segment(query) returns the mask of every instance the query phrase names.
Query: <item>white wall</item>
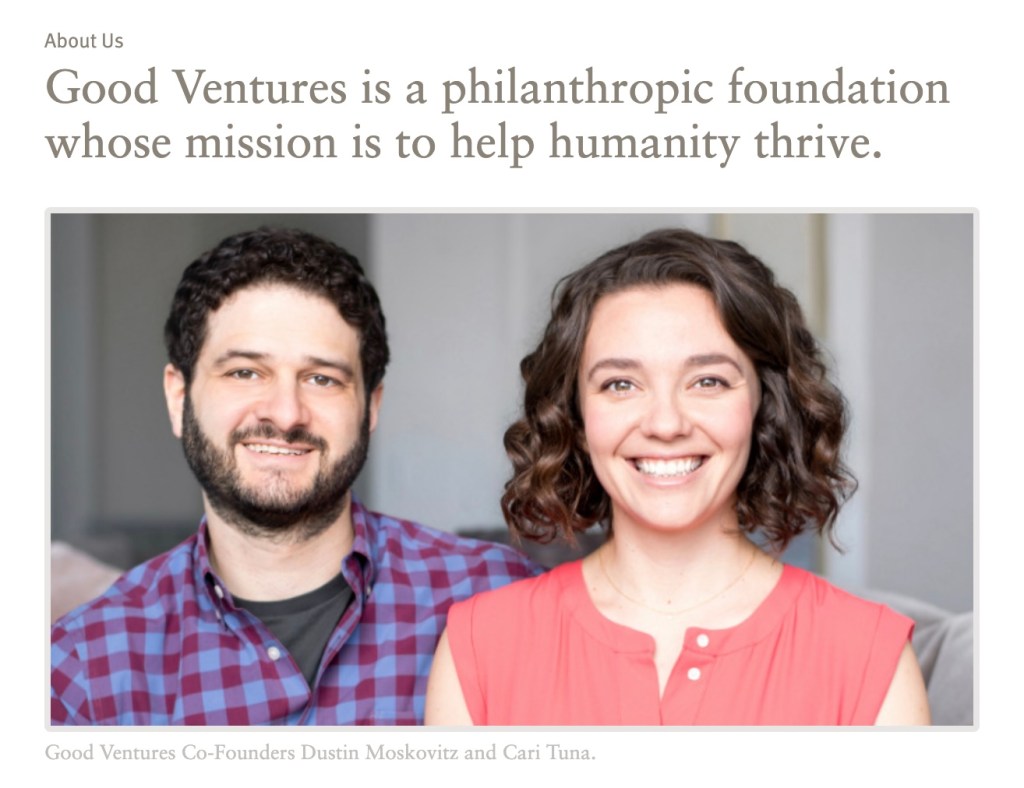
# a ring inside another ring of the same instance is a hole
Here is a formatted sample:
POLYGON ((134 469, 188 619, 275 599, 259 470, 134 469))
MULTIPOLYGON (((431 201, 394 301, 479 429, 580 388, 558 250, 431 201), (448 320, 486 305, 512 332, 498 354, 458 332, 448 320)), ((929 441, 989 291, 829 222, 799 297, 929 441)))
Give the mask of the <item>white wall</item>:
MULTIPOLYGON (((356 215, 148 214, 55 215, 52 219, 50 274, 51 432, 51 531, 54 537, 85 544, 97 529, 175 526, 193 528, 202 512, 199 491, 168 424, 162 389, 162 370, 166 360, 162 331, 173 293, 186 265, 228 235, 263 225, 298 226, 347 244, 364 257, 365 217, 356 215)), ((119 555, 108 555, 107 560, 122 561, 119 555)))
POLYGON ((836 561, 831 566, 860 583, 916 595, 955 610, 971 610, 974 586, 972 549, 974 452, 973 219, 971 215, 888 215, 834 218, 833 244, 830 337, 836 348, 840 377, 853 411, 852 449, 862 487, 848 516, 853 574, 836 561))
POLYGON ((396 515, 414 518, 447 530, 485 526, 503 527, 499 500, 510 470, 501 441, 504 431, 516 417, 520 393, 519 360, 536 345, 548 317, 551 291, 558 279, 606 251, 655 228, 681 224, 697 230, 709 230, 709 216, 592 214, 447 215, 378 215, 371 221, 370 250, 375 280, 385 308, 393 360, 386 379, 383 413, 370 455, 370 502, 396 515))

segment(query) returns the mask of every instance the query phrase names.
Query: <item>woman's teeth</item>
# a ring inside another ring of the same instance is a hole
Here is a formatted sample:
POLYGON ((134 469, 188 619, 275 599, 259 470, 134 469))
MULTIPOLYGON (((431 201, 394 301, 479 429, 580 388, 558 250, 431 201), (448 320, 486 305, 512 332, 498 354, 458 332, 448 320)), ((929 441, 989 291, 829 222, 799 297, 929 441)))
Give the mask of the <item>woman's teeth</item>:
POLYGON ((690 457, 670 460, 650 459, 638 459, 634 461, 635 466, 642 474, 658 477, 682 476, 693 472, 703 464, 704 457, 690 457))

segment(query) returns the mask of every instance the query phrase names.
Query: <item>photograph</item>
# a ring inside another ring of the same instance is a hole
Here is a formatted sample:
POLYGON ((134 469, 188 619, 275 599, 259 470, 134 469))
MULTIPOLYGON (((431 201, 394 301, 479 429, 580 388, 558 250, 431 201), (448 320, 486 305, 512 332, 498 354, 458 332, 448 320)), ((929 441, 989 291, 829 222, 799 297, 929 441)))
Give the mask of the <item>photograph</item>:
POLYGON ((50 730, 65 726, 523 726, 698 727, 939 726, 973 731, 977 721, 975 457, 977 215, 974 211, 589 211, 524 212, 157 212, 49 211, 49 498, 50 730))

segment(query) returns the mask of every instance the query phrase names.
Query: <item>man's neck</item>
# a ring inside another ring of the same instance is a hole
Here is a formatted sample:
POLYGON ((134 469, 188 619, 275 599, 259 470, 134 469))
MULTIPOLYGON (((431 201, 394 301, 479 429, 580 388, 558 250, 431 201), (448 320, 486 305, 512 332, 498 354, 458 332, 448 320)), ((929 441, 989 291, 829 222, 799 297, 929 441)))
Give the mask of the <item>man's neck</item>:
POLYGON ((300 540, 287 537, 277 538, 251 535, 224 521, 210 506, 206 507, 211 565, 232 594, 251 601, 274 601, 291 598, 323 586, 340 572, 342 560, 352 550, 353 532, 350 494, 342 513, 334 523, 313 537, 300 540))

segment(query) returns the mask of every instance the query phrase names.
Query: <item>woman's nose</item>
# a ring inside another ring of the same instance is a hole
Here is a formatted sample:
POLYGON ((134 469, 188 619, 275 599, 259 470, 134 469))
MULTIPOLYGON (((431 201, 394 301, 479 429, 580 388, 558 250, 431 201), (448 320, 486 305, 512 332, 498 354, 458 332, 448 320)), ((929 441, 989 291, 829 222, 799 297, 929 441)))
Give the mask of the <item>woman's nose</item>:
POLYGON ((686 405, 682 398, 674 392, 668 392, 661 394, 653 394, 649 400, 642 427, 645 434, 663 440, 670 440, 682 435, 688 434, 692 428, 691 422, 686 405))

